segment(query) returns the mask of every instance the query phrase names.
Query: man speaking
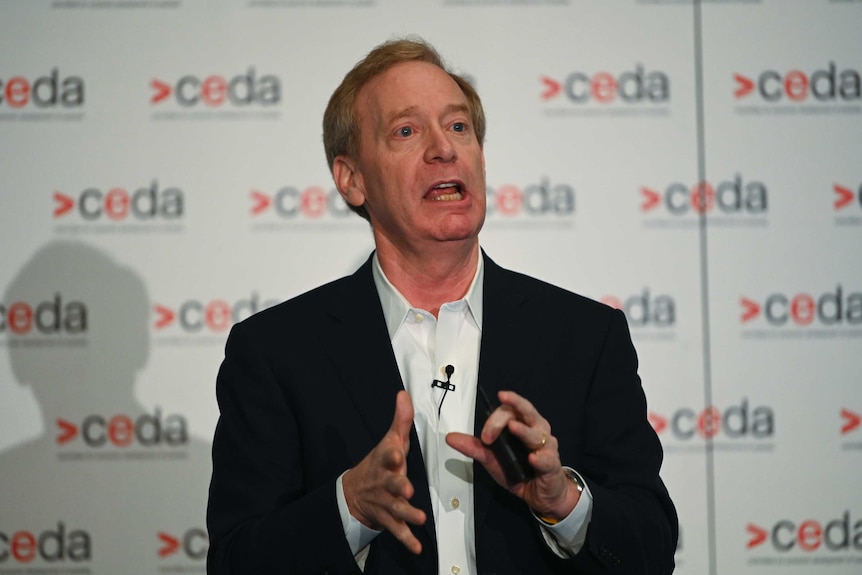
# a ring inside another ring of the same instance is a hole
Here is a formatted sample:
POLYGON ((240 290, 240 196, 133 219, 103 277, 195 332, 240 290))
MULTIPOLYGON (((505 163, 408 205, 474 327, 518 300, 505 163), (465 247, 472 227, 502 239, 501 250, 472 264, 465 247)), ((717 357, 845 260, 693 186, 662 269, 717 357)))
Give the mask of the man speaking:
POLYGON ((256 315, 233 327, 216 385, 221 414, 213 443, 213 470, 207 519, 211 542, 207 565, 210 575, 328 573, 471 575, 569 573, 670 574, 678 530, 675 509, 658 474, 663 451, 646 418, 646 403, 637 373, 637 361, 623 313, 543 282, 500 268, 480 250, 478 235, 485 219, 484 115, 480 99, 468 81, 447 71, 435 49, 419 40, 398 40, 377 47, 348 73, 331 98, 324 116, 324 145, 335 184, 349 206, 369 221, 377 249, 358 271, 256 315))

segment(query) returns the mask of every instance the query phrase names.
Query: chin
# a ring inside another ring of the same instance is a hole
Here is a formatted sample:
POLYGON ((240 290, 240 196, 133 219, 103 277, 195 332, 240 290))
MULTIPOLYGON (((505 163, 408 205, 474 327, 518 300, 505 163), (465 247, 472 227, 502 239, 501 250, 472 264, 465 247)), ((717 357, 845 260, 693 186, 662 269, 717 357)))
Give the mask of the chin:
POLYGON ((460 241, 477 239, 480 227, 473 226, 467 227, 455 227, 453 226, 440 230, 436 237, 442 241, 460 241))
POLYGON ((440 241, 454 241, 467 240, 472 238, 476 238, 484 222, 484 217, 478 217, 474 214, 465 213, 451 213, 439 220, 430 232, 431 236, 440 241))

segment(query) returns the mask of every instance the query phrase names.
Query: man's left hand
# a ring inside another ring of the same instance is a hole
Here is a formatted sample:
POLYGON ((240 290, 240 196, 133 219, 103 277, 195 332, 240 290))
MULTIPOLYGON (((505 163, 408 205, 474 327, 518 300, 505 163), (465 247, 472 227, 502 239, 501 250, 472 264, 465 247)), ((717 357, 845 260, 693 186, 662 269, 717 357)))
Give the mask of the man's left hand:
POLYGON ((528 400, 511 391, 500 391, 498 395, 501 405, 491 414, 483 427, 480 439, 468 434, 454 432, 447 434, 446 441, 451 447, 481 463, 493 478, 512 493, 524 500, 538 516, 555 520, 562 520, 570 514, 579 500, 580 493, 567 477, 560 460, 557 439, 552 435, 549 423, 528 400), (528 461, 535 473, 534 477, 516 484, 507 484, 502 468, 489 446, 495 441, 505 427, 530 450, 528 461))

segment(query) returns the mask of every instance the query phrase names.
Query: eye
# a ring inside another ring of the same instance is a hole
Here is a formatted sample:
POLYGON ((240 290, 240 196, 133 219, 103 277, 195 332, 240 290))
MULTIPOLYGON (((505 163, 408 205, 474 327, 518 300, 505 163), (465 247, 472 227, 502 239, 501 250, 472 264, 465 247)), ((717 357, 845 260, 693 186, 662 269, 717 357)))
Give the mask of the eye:
POLYGON ((463 132, 467 131, 467 127, 466 123, 462 122, 457 122, 453 124, 452 129, 457 132, 463 132))
POLYGON ((397 131, 397 135, 401 137, 408 137, 412 135, 413 134, 413 130, 410 126, 405 126, 400 128, 397 131))

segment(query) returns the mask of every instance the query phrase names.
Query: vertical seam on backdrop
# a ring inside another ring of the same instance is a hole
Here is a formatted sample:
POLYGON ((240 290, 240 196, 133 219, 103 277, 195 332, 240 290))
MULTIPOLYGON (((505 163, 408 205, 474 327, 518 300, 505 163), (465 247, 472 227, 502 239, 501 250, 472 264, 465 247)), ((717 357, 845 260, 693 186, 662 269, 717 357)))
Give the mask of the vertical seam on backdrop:
MULTIPOLYGON (((695 78, 696 128, 697 152, 697 182, 700 206, 705 206, 706 178, 703 72, 703 37, 701 0, 693 0, 694 58, 695 78)), ((702 330, 704 405, 706 409, 712 404, 711 357, 710 325, 709 318, 709 278, 707 234, 707 210, 701 209, 698 216, 698 229, 700 257, 701 310, 702 330)), ((716 532, 714 454, 712 438, 707 436, 705 446, 708 556, 709 575, 717 575, 717 553, 716 532)))

